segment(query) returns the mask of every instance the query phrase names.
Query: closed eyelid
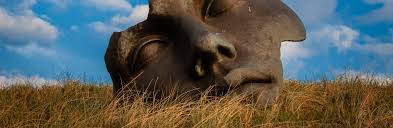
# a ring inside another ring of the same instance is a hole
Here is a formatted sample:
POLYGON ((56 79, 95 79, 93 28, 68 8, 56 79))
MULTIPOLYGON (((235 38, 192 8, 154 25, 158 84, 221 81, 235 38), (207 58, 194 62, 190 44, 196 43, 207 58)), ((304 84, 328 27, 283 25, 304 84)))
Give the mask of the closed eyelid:
POLYGON ((209 11, 211 7, 211 6, 215 0, 205 0, 203 5, 202 8, 202 12, 201 12, 204 18, 207 18, 209 15, 209 11))
POLYGON ((130 63, 129 63, 132 69, 131 68, 131 72, 135 72, 137 69, 137 63, 140 53, 143 49, 146 46, 152 43, 162 43, 166 44, 168 41, 168 39, 162 36, 156 35, 150 35, 152 36, 147 36, 139 40, 137 44, 138 44, 138 47, 133 51, 131 56, 129 57, 132 57, 130 63))

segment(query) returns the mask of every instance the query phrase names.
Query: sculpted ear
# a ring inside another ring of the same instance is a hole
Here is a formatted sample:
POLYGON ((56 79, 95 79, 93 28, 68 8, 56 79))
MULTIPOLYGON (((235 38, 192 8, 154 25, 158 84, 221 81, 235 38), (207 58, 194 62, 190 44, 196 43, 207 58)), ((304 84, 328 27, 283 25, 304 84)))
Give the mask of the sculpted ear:
POLYGON ((274 31, 273 35, 281 41, 302 41, 306 39, 306 33, 304 25, 295 12, 286 5, 280 0, 254 0, 257 6, 255 6, 261 10, 258 10, 259 13, 263 13, 264 17, 267 17, 267 22, 266 26, 272 26, 272 28, 270 28, 274 31))

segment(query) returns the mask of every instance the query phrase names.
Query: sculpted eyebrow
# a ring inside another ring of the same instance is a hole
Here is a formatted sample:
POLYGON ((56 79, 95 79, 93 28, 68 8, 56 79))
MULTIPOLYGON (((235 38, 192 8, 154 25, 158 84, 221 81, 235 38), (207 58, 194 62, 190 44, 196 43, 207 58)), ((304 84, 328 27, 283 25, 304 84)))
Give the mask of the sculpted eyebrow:
POLYGON ((202 11, 204 13, 202 13, 205 18, 209 17, 210 16, 216 16, 234 7, 236 1, 239 1, 237 0, 205 0, 204 3, 205 1, 202 11))

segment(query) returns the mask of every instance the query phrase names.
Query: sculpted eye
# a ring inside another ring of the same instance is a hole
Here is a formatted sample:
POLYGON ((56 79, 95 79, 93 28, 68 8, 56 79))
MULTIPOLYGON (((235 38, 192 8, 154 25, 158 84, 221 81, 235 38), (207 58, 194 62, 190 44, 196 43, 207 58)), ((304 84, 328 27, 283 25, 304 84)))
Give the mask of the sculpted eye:
POLYGON ((133 51, 133 52, 131 56, 129 56, 129 63, 132 69, 131 68, 131 72, 135 72, 139 69, 157 59, 156 57, 164 50, 167 48, 167 39, 163 37, 159 36, 148 36, 146 37, 141 39, 138 44, 140 45, 133 51))
POLYGON ((223 13, 234 6, 237 0, 206 0, 204 6, 204 12, 203 14, 205 17, 206 18, 210 16, 217 16, 223 13))

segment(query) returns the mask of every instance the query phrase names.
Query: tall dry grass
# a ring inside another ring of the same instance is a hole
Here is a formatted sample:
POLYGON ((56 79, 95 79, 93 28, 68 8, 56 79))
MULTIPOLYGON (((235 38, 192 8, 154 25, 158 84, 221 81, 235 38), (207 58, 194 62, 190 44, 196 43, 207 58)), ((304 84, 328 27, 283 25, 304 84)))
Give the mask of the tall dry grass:
POLYGON ((393 83, 386 83, 382 86, 377 82, 371 80, 367 81, 356 79, 339 79, 332 81, 313 82, 303 83, 289 80, 282 89, 279 96, 271 106, 257 107, 252 103, 244 102, 245 97, 239 96, 225 96, 221 98, 214 99, 204 96, 198 100, 190 100, 174 97, 144 103, 144 95, 138 96, 131 102, 120 102, 112 97, 112 91, 110 86, 100 86, 85 84, 77 82, 66 82, 61 86, 51 86, 33 87, 29 85, 14 85, 0 89, 0 127, 106 127, 157 127, 161 128, 188 127, 241 127, 338 127, 393 127, 393 83))

